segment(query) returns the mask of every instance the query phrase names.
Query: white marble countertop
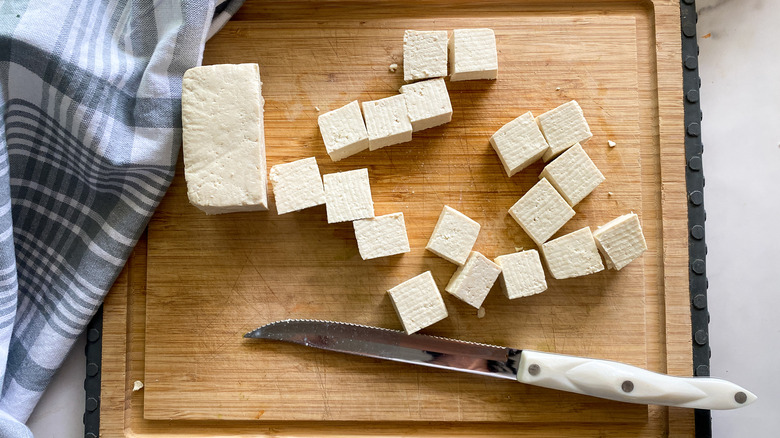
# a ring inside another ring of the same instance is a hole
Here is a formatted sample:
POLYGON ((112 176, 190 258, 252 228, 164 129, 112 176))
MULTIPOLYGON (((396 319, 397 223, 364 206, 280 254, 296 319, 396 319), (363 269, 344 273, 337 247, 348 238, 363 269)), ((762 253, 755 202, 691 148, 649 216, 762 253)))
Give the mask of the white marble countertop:
MULTIPOLYGON (((706 178, 705 205, 708 215, 706 227, 708 249, 707 274, 709 279, 710 341, 712 352, 711 375, 729 379, 753 391, 760 399, 752 405, 740 410, 713 412, 713 436, 718 437, 753 437, 776 436, 780 427, 780 380, 774 375, 780 368, 780 324, 773 322, 780 309, 780 292, 775 275, 780 268, 780 194, 780 81, 777 43, 780 39, 780 0, 696 0, 699 13, 698 34, 700 48, 701 104, 703 109, 702 136, 705 147, 703 159, 706 178)), ((82 336, 28 422, 36 438, 81 437, 83 433, 85 359, 82 336)))

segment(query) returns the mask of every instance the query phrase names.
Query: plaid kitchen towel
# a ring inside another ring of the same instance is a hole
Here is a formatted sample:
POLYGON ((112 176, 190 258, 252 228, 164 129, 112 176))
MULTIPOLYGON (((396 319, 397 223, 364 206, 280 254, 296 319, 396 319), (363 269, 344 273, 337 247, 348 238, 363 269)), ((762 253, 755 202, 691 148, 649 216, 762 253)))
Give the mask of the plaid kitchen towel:
POLYGON ((181 78, 186 70, 201 63, 204 44, 238 9, 244 0, 0 0, 0 378, 3 384, 0 399, 0 437, 32 436, 24 423, 73 344, 103 300, 172 179, 181 138, 180 119, 181 78))

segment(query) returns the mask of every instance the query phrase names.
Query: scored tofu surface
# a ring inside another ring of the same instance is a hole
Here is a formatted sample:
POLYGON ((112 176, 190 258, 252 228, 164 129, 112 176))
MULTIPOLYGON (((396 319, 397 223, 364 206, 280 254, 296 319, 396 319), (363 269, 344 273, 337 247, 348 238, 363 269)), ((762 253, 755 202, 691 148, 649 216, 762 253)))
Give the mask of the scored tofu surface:
POLYGON ((371 259, 410 252, 410 248, 403 213, 399 212, 371 218, 353 221, 353 225, 360 255, 363 260, 371 259))
POLYGON ((405 98, 408 113, 412 126, 414 132, 434 127, 451 121, 453 112, 449 95, 443 78, 437 78, 405 85, 399 89, 405 98))
POLYGON ((276 165, 271 168, 270 175, 277 213, 282 214, 320 205, 325 203, 325 195, 321 176, 315 157, 310 157, 288 163, 276 165))
POLYGON ((583 143, 592 137, 592 135, 582 110, 577 101, 573 100, 564 104, 537 117, 537 122, 550 147, 550 148, 542 157, 545 163, 565 150, 577 143, 583 143))
POLYGON ((450 81, 489 79, 497 79, 498 61, 495 35, 492 29, 482 28, 474 29, 455 29, 449 42, 449 57, 450 81))
POLYGON ((391 300, 406 333, 411 334, 431 325, 447 317, 447 310, 438 288, 430 271, 426 272, 410 279, 388 290, 391 300))
POLYGON ((575 212, 546 178, 542 178, 509 209, 509 213, 538 246, 544 243, 570 219, 574 216, 575 212))
POLYGON ((417 80, 447 76, 448 70, 448 31, 424 31, 406 30, 404 34, 403 57, 404 81, 409 82, 417 80))
POLYGON ((543 268, 539 254, 537 250, 531 249, 510 254, 499 256, 495 259, 496 263, 501 267, 500 283, 507 297, 512 299, 534 295, 543 292, 548 289, 543 268))
POLYGON ((369 148, 369 138, 358 101, 355 100, 340 108, 325 113, 318 116, 318 125, 328 154, 333 161, 338 161, 369 148))
POLYGON ((267 191, 265 145, 263 122, 263 99, 261 95, 261 83, 258 64, 223 64, 191 68, 185 73, 182 82, 182 115, 183 155, 188 198, 192 204, 207 214, 215 214, 241 211, 266 210, 268 206, 267 191))
POLYGON ((451 207, 445 205, 439 217, 433 232, 426 246, 426 249, 443 258, 460 266, 465 263, 477 239, 481 226, 475 221, 451 207))
POLYGON ((500 159, 508 176, 512 176, 540 158, 549 149, 548 145, 531 112, 527 112, 506 124, 490 137, 490 142, 500 159))
POLYGON ((323 182, 325 194, 328 223, 351 221, 374 217, 374 211, 367 168, 323 175, 323 182))
POLYGON ((404 95, 397 95, 373 101, 363 102, 363 112, 365 119, 366 127, 369 137, 369 149, 373 151, 391 145, 411 141, 412 137, 412 125, 409 119, 406 103, 404 95))
POLYGON ((543 244, 542 251, 549 270, 552 276, 557 279, 563 279, 587 275, 602 271, 604 267, 592 233, 589 226, 552 240, 543 244))
POLYGON ((606 179, 578 142, 547 165, 540 174, 540 178, 547 178, 569 204, 573 207, 588 195, 606 179))
POLYGON ((597 230, 593 232, 594 238, 599 249, 604 256, 606 261, 607 267, 611 269, 619 270, 640 256, 647 248, 646 242, 643 234, 638 216, 634 213, 630 213, 619 217, 598 228, 597 230))
POLYGON ((479 308, 490 291, 493 285, 498 278, 501 272, 501 267, 487 258, 482 254, 473 250, 469 256, 464 265, 459 267, 454 273, 445 289, 449 293, 475 308, 479 308))

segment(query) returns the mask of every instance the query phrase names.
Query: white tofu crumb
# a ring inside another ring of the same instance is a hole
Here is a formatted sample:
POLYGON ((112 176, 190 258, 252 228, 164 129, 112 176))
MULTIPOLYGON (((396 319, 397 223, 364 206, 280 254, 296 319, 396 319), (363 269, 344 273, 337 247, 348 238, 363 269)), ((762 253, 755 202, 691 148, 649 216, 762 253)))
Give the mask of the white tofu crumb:
POLYGON ((498 278, 501 272, 500 266, 490 260, 479 252, 472 251, 464 265, 458 268, 451 278, 445 290, 459 299, 476 308, 480 307, 494 284, 498 278))
POLYGON ((477 318, 480 318, 478 319, 484 318, 486 314, 486 310, 484 307, 480 307, 477 311, 477 318))
POLYGON ((132 391, 135 392, 136 392, 143 388, 144 386, 143 382, 139 380, 135 380, 133 386, 132 391))
POLYGON ((400 92, 404 96, 409 117, 414 132, 434 127, 451 121, 453 111, 444 79, 438 78, 405 85, 400 88, 400 92))
POLYGON ((617 144, 617 143, 611 140, 608 140, 608 146, 611 148, 616 146, 617 144))
POLYGON ((551 274, 555 279, 563 279, 582 276, 602 271, 604 267, 592 233, 589 226, 552 240, 542 245, 542 252, 551 274))
POLYGON ((404 81, 409 82, 417 80, 447 76, 448 36, 446 31, 425 31, 405 30, 404 37, 403 55, 404 81))
POLYGON ((552 161, 542 171, 539 178, 547 178, 569 204, 573 207, 588 195, 606 179, 592 161, 579 143, 577 143, 552 161))
POLYGON ((608 196, 613 196, 613 192, 609 191, 611 192, 608 192, 608 196))
POLYGON ((397 95, 373 101, 363 102, 362 106, 369 138, 369 149, 373 151, 388 146, 400 143, 411 141, 412 137, 412 126, 409 118, 404 95, 397 95))
POLYGON ((188 199, 190 203, 207 214, 217 214, 244 211, 268 210, 267 181, 263 111, 262 86, 258 64, 224 64, 191 68, 185 72, 182 82, 182 113, 183 157, 188 199))
POLYGON ((647 248, 646 242, 641 227, 638 216, 634 213, 630 213, 619 217, 598 228, 593 234, 597 246, 604 256, 608 268, 616 270, 620 270, 628 264, 639 257, 647 248))
POLYGON ((399 212, 371 218, 353 221, 353 224, 360 254, 363 260, 371 259, 410 252, 410 248, 405 225, 403 213, 399 212))
POLYGON ((320 112, 320 108, 317 106, 314 107, 317 112, 320 112))
POLYGON ((583 143, 592 137, 592 135, 582 110, 577 102, 573 100, 564 104, 537 117, 537 122, 551 149, 544 154, 543 159, 546 162, 565 150, 577 143, 583 143))
POLYGON ((430 271, 426 272, 410 279, 388 290, 389 296, 407 334, 411 334, 431 325, 447 317, 447 310, 438 288, 430 271))
POLYGON ((323 204, 325 203, 325 197, 323 185, 319 169, 315 157, 311 157, 287 163, 276 165, 271 168, 270 177, 278 215, 284 214, 323 204))
POLYGON ((337 161, 367 149, 369 145, 369 138, 358 101, 355 100, 340 108, 325 113, 318 116, 318 124, 328 154, 333 161, 337 161))
POLYGON ((476 29, 455 29, 449 42, 449 57, 450 81, 474 80, 487 79, 491 80, 497 77, 498 64, 495 34, 492 29, 480 28, 476 29))
POLYGON ((323 175, 323 180, 326 202, 326 207, 328 223, 351 221, 374 217, 374 211, 367 168, 323 175))
POLYGON ((537 245, 541 245, 560 229, 576 213, 546 178, 543 178, 527 192, 509 209, 509 213, 537 245))
POLYGON ((490 137, 490 143, 498 155, 508 176, 512 176, 540 158, 549 149, 548 145, 531 112, 527 112, 506 124, 490 137))
POLYGON ((495 259, 496 263, 501 267, 502 273, 500 279, 501 286, 506 295, 510 299, 531 296, 548 290, 544 272, 538 251, 532 249, 530 250, 500 256, 495 259))
POLYGON ((399 64, 393 63, 389 65, 388 70, 391 72, 396 72, 399 64))
POLYGON ((557 88, 554 90, 559 91, 561 90, 561 87, 555 87, 557 88))
POLYGON ((426 246, 427 250, 449 261, 458 265, 463 265, 469 256, 478 236, 480 229, 480 224, 451 207, 445 205, 439 217, 433 232, 426 246))

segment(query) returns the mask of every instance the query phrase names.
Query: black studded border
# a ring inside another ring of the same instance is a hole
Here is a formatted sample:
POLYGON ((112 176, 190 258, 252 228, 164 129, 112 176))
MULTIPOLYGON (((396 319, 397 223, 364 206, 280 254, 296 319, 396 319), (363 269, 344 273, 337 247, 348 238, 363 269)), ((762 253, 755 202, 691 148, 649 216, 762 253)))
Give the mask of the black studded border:
POLYGON ((102 347, 103 305, 102 304, 88 326, 87 331, 87 342, 85 347, 86 361, 86 375, 84 383, 84 387, 86 392, 85 411, 83 418, 85 438, 97 438, 99 435, 100 413, 101 371, 102 347))
MULTIPOLYGON (((698 71, 698 45, 696 39, 696 27, 697 19, 695 0, 680 0, 682 45, 685 137, 685 149, 687 162, 686 175, 686 185, 688 197, 689 250, 690 264, 689 280, 693 347, 693 371, 696 376, 709 376, 710 348, 708 342, 708 332, 709 314, 707 308, 707 295, 705 227, 706 213, 703 206, 703 190, 705 182, 702 165, 703 144, 701 140, 701 127, 702 113, 699 101, 699 91, 701 83, 698 71)), ((100 393, 101 375, 103 306, 102 305, 88 327, 88 337, 85 349, 87 364, 84 386, 86 391, 85 412, 83 419, 86 438, 95 438, 99 436, 100 393)), ((696 409, 695 414, 695 431, 697 438, 712 438, 711 411, 696 409)))
MULTIPOLYGON (((686 174, 686 184, 688 200, 689 252, 690 263, 689 282, 691 305, 693 371, 696 376, 709 376, 710 348, 708 342, 709 313, 707 309, 707 292, 706 261, 705 224, 706 216, 703 193, 705 182, 702 165, 703 144, 701 138, 701 129, 702 113, 699 100, 699 91, 701 84, 698 70, 697 15, 694 0, 680 0, 681 16, 683 79, 684 105, 685 145, 687 163, 686 174)), ((695 423, 696 437, 707 438, 712 436, 711 414, 709 410, 695 410, 695 423)))

